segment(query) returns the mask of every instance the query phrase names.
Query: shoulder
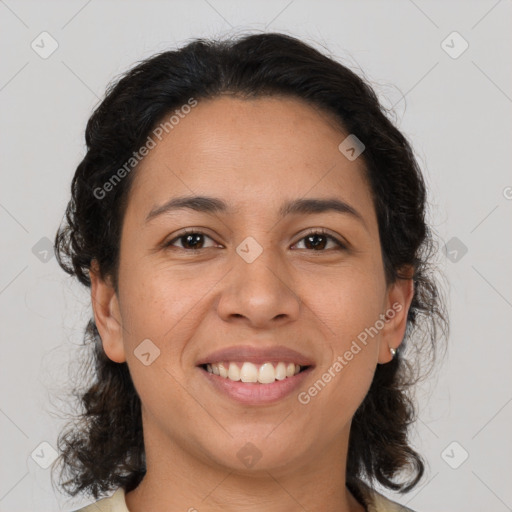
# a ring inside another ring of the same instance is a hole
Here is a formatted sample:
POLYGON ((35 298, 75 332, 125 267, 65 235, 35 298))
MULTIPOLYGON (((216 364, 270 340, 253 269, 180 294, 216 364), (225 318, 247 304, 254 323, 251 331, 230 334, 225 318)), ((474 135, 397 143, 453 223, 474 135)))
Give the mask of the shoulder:
POLYGON ((126 505, 124 488, 119 487, 112 496, 105 498, 99 500, 87 506, 72 512, 129 512, 129 511, 126 505))
POLYGON ((386 497, 362 481, 358 481, 357 484, 353 484, 351 490, 356 487, 355 491, 356 497, 361 500, 367 509, 368 512, 415 512, 415 511, 386 497))

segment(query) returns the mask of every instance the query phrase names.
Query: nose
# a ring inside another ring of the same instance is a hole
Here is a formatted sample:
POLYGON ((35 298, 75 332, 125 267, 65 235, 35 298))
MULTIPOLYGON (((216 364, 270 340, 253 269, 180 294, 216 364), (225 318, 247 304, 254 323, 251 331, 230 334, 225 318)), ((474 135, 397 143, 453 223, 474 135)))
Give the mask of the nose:
POLYGON ((285 263, 270 249, 264 249, 262 253, 253 261, 249 263, 237 253, 233 253, 233 262, 232 269, 223 281, 224 285, 217 306, 217 312, 224 321, 232 322, 237 319, 255 328, 270 328, 275 327, 277 322, 283 323, 297 320, 302 300, 295 289, 290 274, 285 267, 285 263))

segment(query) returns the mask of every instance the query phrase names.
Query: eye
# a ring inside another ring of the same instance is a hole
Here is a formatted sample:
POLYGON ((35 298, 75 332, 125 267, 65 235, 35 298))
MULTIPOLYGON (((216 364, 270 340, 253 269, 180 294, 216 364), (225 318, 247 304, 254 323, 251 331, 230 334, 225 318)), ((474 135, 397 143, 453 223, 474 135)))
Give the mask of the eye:
POLYGON ((202 239, 207 238, 213 240, 209 236, 202 232, 198 230, 190 229, 185 231, 170 241, 164 244, 165 247, 169 247, 173 246, 176 247, 174 244, 177 241, 181 241, 181 247, 177 246, 179 248, 187 250, 196 251, 208 247, 203 247, 204 242, 202 242, 202 239))
MULTIPOLYGON (((195 229, 188 229, 170 241, 164 244, 165 247, 176 247, 190 251, 196 251, 208 248, 204 246, 204 238, 211 240, 213 239, 203 232, 195 229), (174 244, 179 241, 181 243, 181 247, 174 244)), ((319 229, 309 233, 301 239, 298 243, 305 241, 305 248, 318 252, 325 252, 324 250, 330 241, 334 245, 334 249, 341 250, 346 249, 346 245, 333 236, 328 234, 325 230, 319 229)))
POLYGON ((341 250, 346 249, 346 245, 339 240, 333 236, 328 234, 325 230, 319 229, 309 233, 299 241, 299 243, 304 240, 306 249, 310 249, 317 252, 326 252, 322 250, 324 250, 330 240, 334 245, 334 250, 341 250))

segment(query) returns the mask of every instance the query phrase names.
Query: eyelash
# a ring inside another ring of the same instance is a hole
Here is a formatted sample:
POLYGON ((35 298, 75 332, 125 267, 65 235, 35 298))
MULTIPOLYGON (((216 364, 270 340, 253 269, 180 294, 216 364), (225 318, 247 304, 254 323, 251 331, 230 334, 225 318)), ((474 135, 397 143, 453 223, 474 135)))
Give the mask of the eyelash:
MULTIPOLYGON (((335 237, 329 234, 326 230, 320 228, 305 234, 297 243, 300 242, 309 236, 315 235, 319 235, 323 236, 332 241, 336 244, 337 248, 334 250, 346 250, 347 246, 335 237)), ((168 242, 164 243, 164 248, 170 248, 174 242, 183 238, 191 234, 202 235, 211 239, 213 239, 205 233, 197 229, 190 228, 185 230, 179 235, 173 239, 168 242)), ((198 252, 204 249, 208 249, 208 247, 204 248, 196 249, 188 249, 181 247, 173 247, 175 248, 183 250, 187 252, 198 252)), ((328 250, 325 249, 317 251, 313 250, 309 250, 309 252, 328 252, 328 250)))

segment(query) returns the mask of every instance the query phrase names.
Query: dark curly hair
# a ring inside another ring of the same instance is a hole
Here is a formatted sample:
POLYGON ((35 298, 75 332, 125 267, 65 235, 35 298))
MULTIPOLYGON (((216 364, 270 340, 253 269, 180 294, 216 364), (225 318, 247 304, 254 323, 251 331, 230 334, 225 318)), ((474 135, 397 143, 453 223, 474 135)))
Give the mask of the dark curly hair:
MULTIPOLYGON (((402 273, 407 266, 413 267, 414 295, 407 319, 406 333, 394 359, 388 363, 378 365, 370 389, 352 419, 347 462, 347 485, 366 479, 396 491, 407 492, 419 482, 425 470, 423 458, 409 445, 408 431, 417 414, 411 392, 413 385, 432 370, 439 342, 448 334, 447 315, 433 263, 438 246, 426 221, 426 187, 410 144, 389 118, 390 112, 381 106, 374 91, 367 81, 332 58, 293 37, 277 33, 261 33, 217 40, 195 39, 180 49, 159 53, 139 63, 107 88, 106 96, 89 119, 85 135, 87 150, 74 175, 65 218, 55 237, 55 252, 60 266, 87 287, 91 286, 89 270, 94 259, 99 263, 100 276, 111 278, 116 292, 121 228, 128 196, 137 165, 105 193, 104 187, 146 141, 152 130, 171 113, 194 98, 198 101, 229 93, 245 98, 278 95, 299 98, 338 123, 346 133, 355 134, 365 145, 363 158, 377 216, 387 284, 410 277, 402 273)), ((112 362, 104 352, 95 322, 92 318, 85 329, 85 357, 81 360, 73 393, 80 411, 64 428, 57 441, 60 454, 54 467, 61 463, 60 485, 71 497, 81 492, 97 498, 122 485, 129 492, 139 484, 146 472, 140 399, 134 387, 127 364, 112 362)))

